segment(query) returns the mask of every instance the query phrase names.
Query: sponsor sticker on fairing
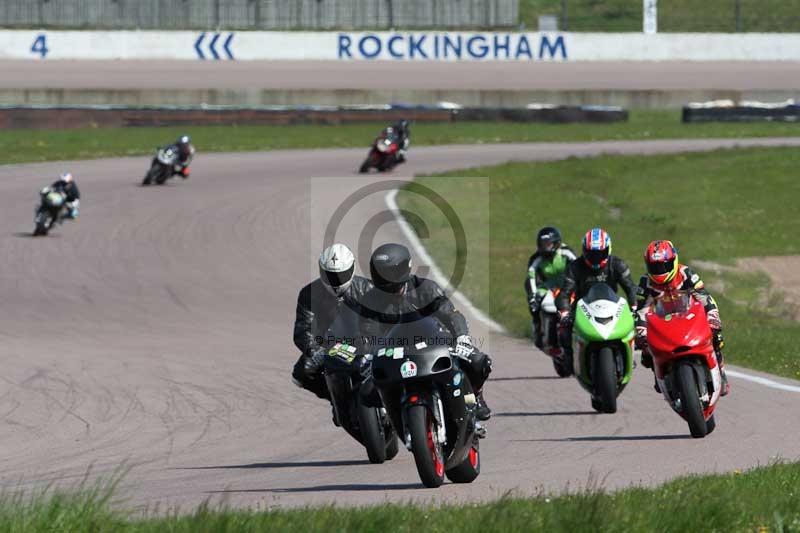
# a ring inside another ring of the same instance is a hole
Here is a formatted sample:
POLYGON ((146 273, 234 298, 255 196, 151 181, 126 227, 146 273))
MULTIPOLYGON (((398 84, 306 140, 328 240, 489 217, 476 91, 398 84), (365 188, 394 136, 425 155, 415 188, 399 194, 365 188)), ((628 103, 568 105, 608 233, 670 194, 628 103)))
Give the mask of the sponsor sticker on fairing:
POLYGON ((414 377, 417 375, 417 365, 412 361, 405 361, 401 366, 400 370, 402 378, 406 379, 414 377))
POLYGON ((415 344, 415 348, 418 350, 420 350, 427 347, 427 343, 425 342, 420 342, 415 344))
MULTIPOLYGON (((403 358, 404 354, 404 347, 397 347, 399 348, 394 348, 392 356, 393 356, 393 359, 399 359, 403 358)), ((387 351, 387 356, 389 355, 387 351)))

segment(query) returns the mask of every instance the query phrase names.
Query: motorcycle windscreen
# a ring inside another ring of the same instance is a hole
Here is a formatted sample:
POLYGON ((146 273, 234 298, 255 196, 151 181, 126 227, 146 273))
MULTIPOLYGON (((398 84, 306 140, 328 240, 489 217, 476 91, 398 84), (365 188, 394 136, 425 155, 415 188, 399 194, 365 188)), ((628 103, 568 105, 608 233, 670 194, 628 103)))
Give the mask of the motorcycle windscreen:
POLYGON ((602 300, 608 301, 616 303, 621 299, 614 290, 608 285, 604 283, 597 283, 592 286, 586 295, 582 298, 586 303, 590 303, 602 300))
POLYGON ((703 305, 694 298, 688 297, 662 303, 656 302, 653 312, 647 313, 647 333, 648 343, 654 351, 667 354, 676 354, 691 351, 707 351, 711 343, 711 332, 703 305), (675 309, 675 313, 667 312, 671 309, 675 309))

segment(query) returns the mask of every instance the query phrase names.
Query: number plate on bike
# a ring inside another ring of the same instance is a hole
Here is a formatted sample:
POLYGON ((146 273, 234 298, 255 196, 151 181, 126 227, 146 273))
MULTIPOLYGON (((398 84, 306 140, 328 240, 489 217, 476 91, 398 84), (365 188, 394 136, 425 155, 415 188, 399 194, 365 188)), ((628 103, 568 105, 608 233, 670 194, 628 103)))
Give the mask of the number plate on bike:
POLYGON ((356 356, 357 347, 342 343, 338 343, 329 349, 328 355, 332 357, 336 357, 348 363, 352 363, 356 356))

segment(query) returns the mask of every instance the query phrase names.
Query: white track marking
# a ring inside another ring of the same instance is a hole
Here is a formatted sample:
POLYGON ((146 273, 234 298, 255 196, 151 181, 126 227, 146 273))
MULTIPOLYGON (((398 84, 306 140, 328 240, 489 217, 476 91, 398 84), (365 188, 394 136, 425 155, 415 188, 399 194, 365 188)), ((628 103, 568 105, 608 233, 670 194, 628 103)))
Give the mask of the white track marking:
POLYGON ((778 382, 771 379, 753 375, 743 372, 731 369, 727 369, 726 374, 729 376, 735 377, 743 380, 752 382, 771 388, 784 391, 793 392, 800 392, 800 386, 794 385, 790 385, 778 382))
POLYGON ((417 236, 413 229, 400 212, 396 200, 398 190, 394 189, 385 195, 385 203, 394 215, 404 235, 411 245, 418 257, 429 266, 432 279, 445 288, 460 305, 465 308, 477 319, 491 330, 497 332, 506 333, 506 329, 472 304, 468 298, 454 287, 450 287, 448 280, 442 273, 417 236))
MULTIPOLYGON (((394 215, 403 233, 421 260, 425 261, 431 270, 431 277, 442 286, 448 285, 448 281, 424 247, 411 226, 400 213, 396 200, 399 190, 393 190, 385 195, 385 203, 394 215)), ((476 307, 465 295, 453 287, 446 288, 452 291, 450 295, 472 314, 478 320, 494 332, 507 333, 505 328, 476 307)), ((729 376, 759 384, 763 386, 782 391, 800 393, 800 386, 786 384, 767 378, 753 375, 737 370, 729 369, 725 372, 729 376)))

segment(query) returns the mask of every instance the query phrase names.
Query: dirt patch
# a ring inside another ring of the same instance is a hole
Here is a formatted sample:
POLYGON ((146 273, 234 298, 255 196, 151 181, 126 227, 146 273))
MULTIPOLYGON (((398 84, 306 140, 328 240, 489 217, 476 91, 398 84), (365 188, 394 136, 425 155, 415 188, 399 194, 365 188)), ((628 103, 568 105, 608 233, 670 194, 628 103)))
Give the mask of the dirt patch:
POLYGON ((737 261, 737 267, 746 272, 763 272, 768 275, 775 289, 779 290, 784 294, 787 301, 795 310, 795 319, 800 320, 800 255, 792 256, 774 256, 766 257, 744 258, 737 261))

